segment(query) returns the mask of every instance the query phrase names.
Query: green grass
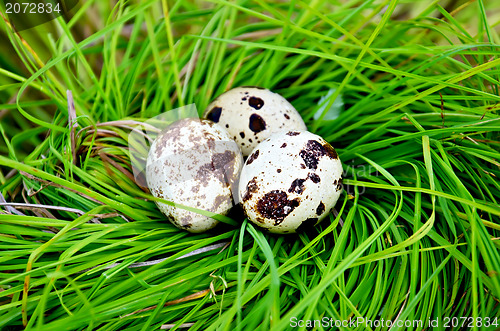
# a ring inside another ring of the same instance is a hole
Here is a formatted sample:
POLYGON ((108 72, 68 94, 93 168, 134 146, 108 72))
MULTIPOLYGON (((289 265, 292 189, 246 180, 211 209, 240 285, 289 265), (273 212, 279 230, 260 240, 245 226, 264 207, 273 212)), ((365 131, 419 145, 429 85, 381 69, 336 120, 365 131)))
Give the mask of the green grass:
MULTIPOLYGON (((310 1, 149 1, 122 2, 81 1, 69 16, 17 34, 3 18, 0 22, 0 192, 8 203, 0 205, 0 329, 89 330, 209 329, 214 330, 289 329, 292 320, 348 319, 422 321, 425 330, 430 320, 440 319, 438 330, 445 330, 444 318, 492 318, 500 316, 500 36, 500 8, 491 1, 310 1), (326 138, 337 150, 345 168, 344 191, 333 214, 315 228, 297 235, 282 236, 265 234, 236 212, 212 232, 193 235, 171 226, 157 209, 151 196, 135 184, 126 139, 133 125, 179 106, 195 103, 200 113, 220 93, 240 85, 260 85, 282 94, 299 110, 310 130, 326 138), (340 96, 346 107, 336 120, 313 119, 321 105, 317 102, 332 89, 326 109, 340 96), (74 95, 75 113, 68 112, 67 89, 74 95)), ((356 330, 384 330, 389 328, 359 325, 356 330)), ((421 330, 419 326, 391 330, 421 330)))

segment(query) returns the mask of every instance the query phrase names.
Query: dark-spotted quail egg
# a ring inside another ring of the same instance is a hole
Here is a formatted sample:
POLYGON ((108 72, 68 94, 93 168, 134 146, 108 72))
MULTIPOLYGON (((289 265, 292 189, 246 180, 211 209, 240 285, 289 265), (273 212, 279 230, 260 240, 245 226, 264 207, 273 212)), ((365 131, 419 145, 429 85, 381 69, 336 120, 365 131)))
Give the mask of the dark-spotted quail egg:
MULTIPOLYGON (((146 167, 146 175, 148 187, 153 195, 175 203, 220 214, 226 214, 233 205, 233 199, 232 190, 236 189, 238 177, 243 163, 243 159, 239 147, 223 128, 211 121, 189 118, 177 121, 161 132, 152 144, 148 155, 146 167)), ((157 202, 158 209, 177 227, 194 233, 206 231, 214 227, 219 222, 206 216, 180 208, 157 202)))
POLYGON ((333 147, 321 137, 306 131, 285 131, 275 133, 256 147, 247 159, 241 172, 239 184, 239 197, 245 213, 251 222, 273 233, 292 233, 317 224, 331 211, 340 196, 342 189, 342 166, 337 154, 333 147))
POLYGON ((275 132, 283 130, 287 131, 292 130, 308 130, 300 115, 292 105, 282 96, 267 89, 258 87, 243 86, 231 89, 218 97, 211 103, 208 106, 204 113, 203 117, 218 123, 226 129, 230 135, 239 145, 244 156, 249 155, 252 150, 261 142, 275 132))

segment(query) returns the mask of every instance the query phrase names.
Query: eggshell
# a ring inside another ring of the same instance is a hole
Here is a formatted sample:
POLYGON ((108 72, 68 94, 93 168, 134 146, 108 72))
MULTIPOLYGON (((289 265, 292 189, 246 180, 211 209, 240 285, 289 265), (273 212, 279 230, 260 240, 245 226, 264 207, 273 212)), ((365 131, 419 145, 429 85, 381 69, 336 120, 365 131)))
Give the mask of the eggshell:
POLYGON ((245 213, 253 223, 273 233, 292 233, 317 224, 328 215, 340 196, 342 189, 342 165, 334 148, 320 136, 306 131, 290 131, 276 133, 258 145, 245 162, 240 176, 239 187, 239 196, 245 213))
POLYGON ((267 89, 258 87, 243 86, 232 89, 222 94, 209 104, 203 115, 203 117, 218 123, 225 128, 240 147, 244 156, 248 156, 253 149, 261 142, 275 132, 283 130, 308 130, 300 115, 292 105, 282 96, 267 89))
MULTIPOLYGON (((162 131, 152 144, 147 158, 146 171, 147 182, 152 195, 179 204, 225 215, 233 205, 233 197, 232 192, 236 190, 237 183, 243 160, 239 147, 222 127, 210 121, 188 118, 175 122, 162 131)), ((177 227, 194 233, 206 231, 217 225, 218 221, 194 212, 157 202, 158 209, 177 227)))

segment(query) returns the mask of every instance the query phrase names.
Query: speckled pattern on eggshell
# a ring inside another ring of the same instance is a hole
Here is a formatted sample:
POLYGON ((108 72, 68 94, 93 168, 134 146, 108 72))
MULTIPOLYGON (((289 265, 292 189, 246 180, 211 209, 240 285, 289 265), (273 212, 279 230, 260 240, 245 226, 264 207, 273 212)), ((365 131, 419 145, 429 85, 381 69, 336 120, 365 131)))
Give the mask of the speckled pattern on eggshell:
POLYGON ((313 226, 326 217, 337 201, 342 191, 342 166, 337 154, 332 146, 321 137, 309 132, 295 130, 288 132, 284 131, 275 133, 255 148, 248 158, 241 172, 239 184, 239 194, 244 212, 253 223, 273 233, 292 233, 313 226))
POLYGON ((233 138, 239 145, 244 156, 248 156, 251 151, 261 142, 270 136, 272 133, 283 130, 308 130, 300 115, 293 106, 284 98, 280 95, 264 88, 248 86, 242 86, 230 90, 217 97, 213 102, 209 104, 203 115, 203 117, 218 123, 225 128, 233 138))
MULTIPOLYGON (((243 160, 240 149, 223 128, 210 121, 191 118, 175 122, 162 131, 151 146, 146 165, 146 175, 149 189, 153 195, 175 203, 225 215, 233 205, 233 198, 232 194, 236 189, 243 160)), ((218 222, 211 218, 179 208, 162 203, 157 203, 158 208, 176 226, 191 232, 202 232, 214 227, 218 222)))

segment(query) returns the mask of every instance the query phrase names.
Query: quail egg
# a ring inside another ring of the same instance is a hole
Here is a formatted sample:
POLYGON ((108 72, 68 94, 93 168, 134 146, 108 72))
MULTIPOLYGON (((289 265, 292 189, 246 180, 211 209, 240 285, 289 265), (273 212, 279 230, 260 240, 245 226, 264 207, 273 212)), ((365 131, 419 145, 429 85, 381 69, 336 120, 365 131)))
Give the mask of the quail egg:
POLYGON ((230 90, 217 97, 213 102, 209 104, 203 115, 203 117, 218 123, 225 128, 240 147, 244 156, 248 156, 253 149, 261 142, 275 132, 283 130, 287 131, 292 130, 308 130, 300 115, 292 105, 282 96, 267 89, 259 87, 242 86, 230 90))
MULTIPOLYGON (((225 215, 233 205, 234 201, 232 193, 236 189, 239 173, 243 164, 243 159, 239 147, 222 127, 210 121, 188 118, 175 122, 162 131, 151 145, 146 164, 146 173, 147 183, 152 195, 179 204, 225 215)), ((174 206, 156 202, 158 207, 176 227, 195 233, 206 231, 214 227, 219 222, 211 218, 174 206)))
POLYGON ((275 133, 256 147, 247 159, 241 172, 239 183, 239 197, 244 211, 250 221, 272 233, 293 233, 315 225, 327 216, 340 196, 342 189, 342 165, 334 148, 321 137, 307 131, 284 131, 275 133))

